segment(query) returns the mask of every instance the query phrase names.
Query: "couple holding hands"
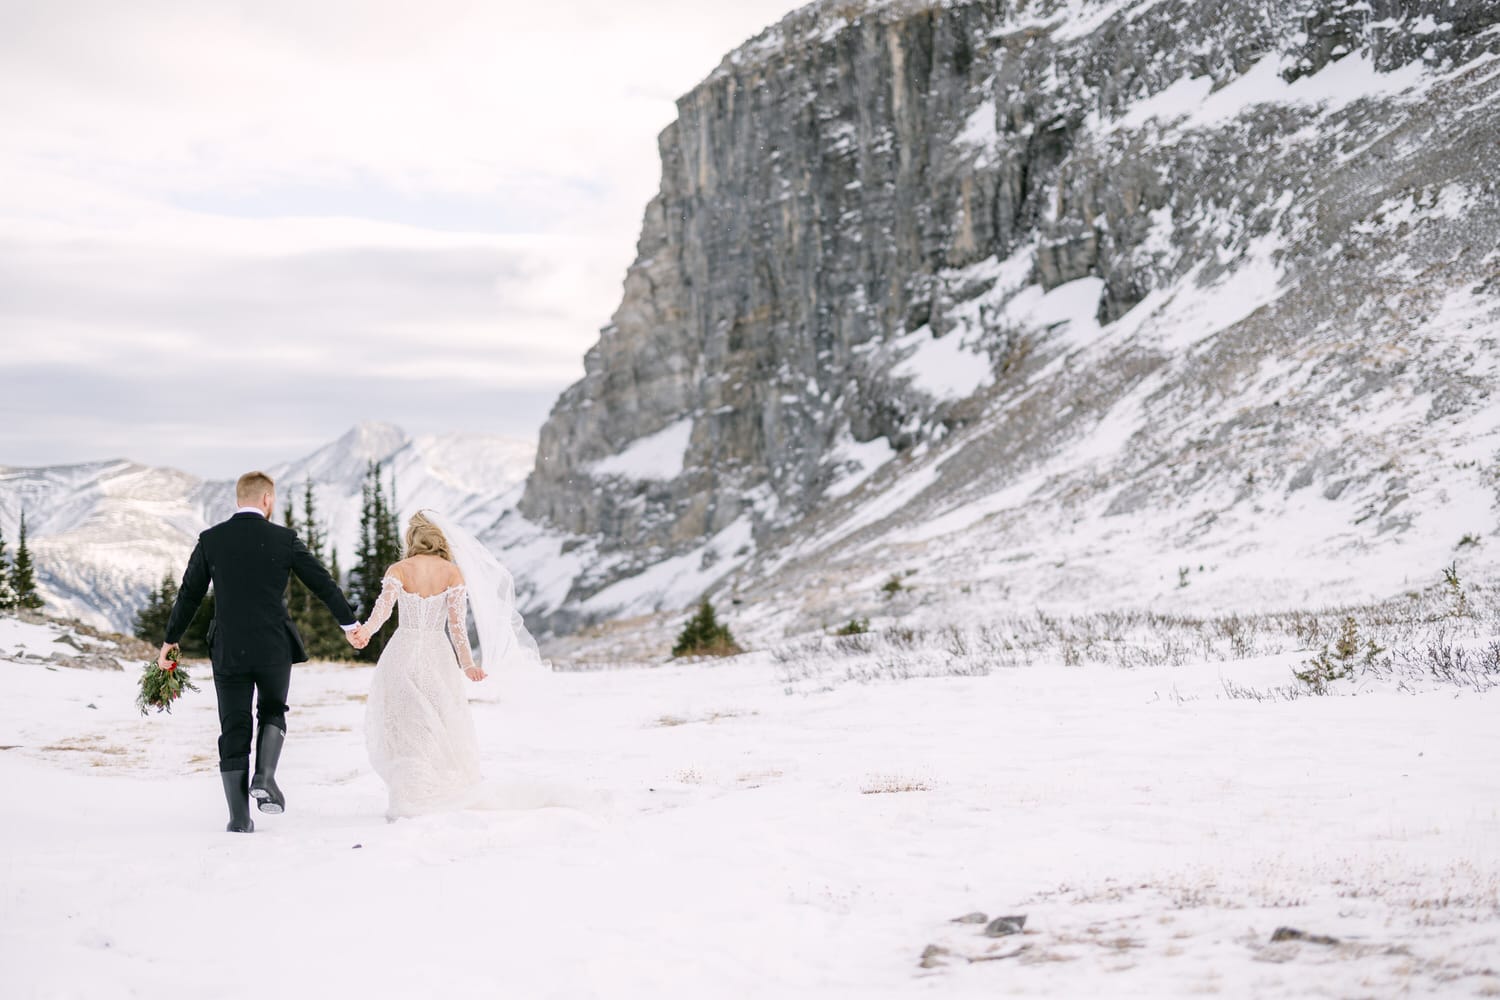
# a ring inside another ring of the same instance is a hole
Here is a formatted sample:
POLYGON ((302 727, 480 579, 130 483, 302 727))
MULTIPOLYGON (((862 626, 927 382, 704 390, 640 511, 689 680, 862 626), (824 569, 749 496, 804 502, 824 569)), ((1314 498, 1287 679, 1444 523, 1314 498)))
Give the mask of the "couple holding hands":
POLYGON ((308 658, 284 601, 288 577, 294 573, 338 620, 352 646, 362 649, 397 609, 398 627, 376 665, 366 709, 366 741, 372 765, 389 789, 389 819, 460 806, 480 782, 478 745, 462 678, 478 682, 488 675, 474 659, 468 636, 468 611, 472 608, 480 649, 492 670, 504 662, 508 672, 547 669, 515 606, 514 583, 507 570, 468 531, 435 511, 418 511, 405 532, 405 557, 386 570, 379 599, 361 623, 336 582, 291 528, 274 523, 275 482, 263 472, 250 472, 238 479, 236 514, 199 534, 172 610, 158 661, 163 669, 212 583, 215 594, 215 618, 208 635, 220 724, 219 767, 229 811, 229 832, 254 832, 248 801, 269 815, 284 812, 287 803, 274 778, 285 740, 291 666, 308 658), (252 725, 252 695, 256 696, 257 732, 252 725))

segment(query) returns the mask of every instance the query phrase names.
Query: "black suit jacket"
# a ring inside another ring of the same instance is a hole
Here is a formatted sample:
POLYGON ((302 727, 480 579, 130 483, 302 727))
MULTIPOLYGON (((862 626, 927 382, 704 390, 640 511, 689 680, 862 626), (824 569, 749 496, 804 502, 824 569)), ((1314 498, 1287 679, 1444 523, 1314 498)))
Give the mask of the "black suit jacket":
POLYGON ((292 622, 284 599, 289 576, 293 572, 329 609, 342 626, 356 623, 356 616, 333 578, 310 552, 295 531, 247 511, 202 532, 192 554, 167 625, 166 643, 176 644, 192 620, 211 582, 215 590, 215 619, 209 634, 210 653, 216 673, 300 663, 307 659, 304 643, 292 622))

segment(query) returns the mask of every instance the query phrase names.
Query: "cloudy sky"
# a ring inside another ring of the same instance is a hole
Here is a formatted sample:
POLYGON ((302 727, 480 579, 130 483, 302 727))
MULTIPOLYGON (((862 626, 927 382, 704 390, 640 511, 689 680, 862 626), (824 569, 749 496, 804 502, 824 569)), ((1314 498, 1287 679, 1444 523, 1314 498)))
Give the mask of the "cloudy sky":
POLYGON ((673 101, 712 70, 724 53, 797 5, 795 0, 554 0, 543 4, 505 0, 0 0, 0 343, 0 465, 38 465, 123 457, 219 477, 309 452, 361 420, 384 420, 414 431, 481 431, 532 437, 559 391, 582 374, 581 356, 614 309, 645 205, 660 180, 654 139, 674 117, 673 101))

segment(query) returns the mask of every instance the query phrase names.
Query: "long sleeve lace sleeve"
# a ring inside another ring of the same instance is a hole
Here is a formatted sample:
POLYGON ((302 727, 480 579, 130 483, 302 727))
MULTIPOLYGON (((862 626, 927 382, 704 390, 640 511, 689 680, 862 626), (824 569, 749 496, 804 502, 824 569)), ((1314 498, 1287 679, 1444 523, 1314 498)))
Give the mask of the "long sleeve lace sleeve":
POLYGON ((367 631, 372 634, 380 629, 390 616, 391 609, 395 601, 400 583, 395 577, 388 575, 382 578, 382 590, 368 618, 364 624, 367 631))
POLYGON ((447 596, 448 630, 461 668, 467 670, 475 667, 468 638, 466 617, 467 603, 467 587, 459 586, 450 589, 447 596))

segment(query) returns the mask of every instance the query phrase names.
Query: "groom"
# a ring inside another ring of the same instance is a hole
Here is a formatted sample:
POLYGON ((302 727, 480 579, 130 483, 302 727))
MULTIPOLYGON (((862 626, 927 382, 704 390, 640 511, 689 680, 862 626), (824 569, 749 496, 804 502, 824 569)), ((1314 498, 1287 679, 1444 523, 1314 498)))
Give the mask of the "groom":
POLYGON ((271 522, 275 501, 275 482, 263 472, 249 472, 238 479, 236 492, 239 508, 231 518, 202 532, 190 559, 168 622, 158 665, 169 670, 168 653, 176 647, 212 582, 215 592, 215 618, 208 635, 220 721, 219 767, 230 814, 228 832, 254 832, 247 799, 254 796, 261 811, 274 814, 284 811, 285 801, 273 778, 285 736, 287 699, 292 664, 307 660, 304 645, 291 620, 284 598, 289 576, 292 572, 329 608, 356 649, 365 644, 355 632, 356 616, 333 578, 306 547, 294 530, 271 522), (252 692, 258 692, 257 713, 259 718, 254 779, 249 780, 252 692))

